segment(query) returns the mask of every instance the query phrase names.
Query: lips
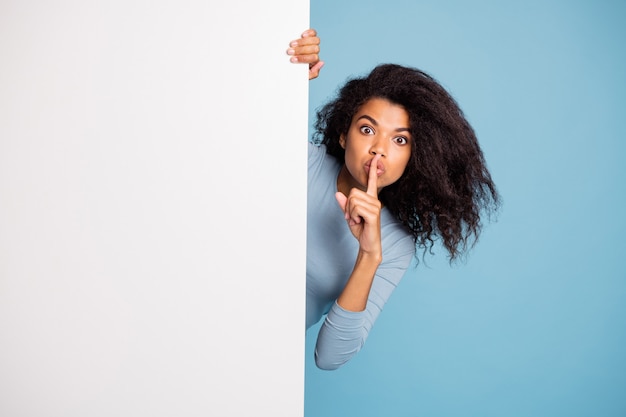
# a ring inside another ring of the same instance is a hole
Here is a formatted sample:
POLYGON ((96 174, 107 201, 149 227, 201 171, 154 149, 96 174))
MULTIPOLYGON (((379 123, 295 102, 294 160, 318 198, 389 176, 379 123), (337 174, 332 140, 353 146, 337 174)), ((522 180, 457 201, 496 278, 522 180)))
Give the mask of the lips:
MULTIPOLYGON (((385 171, 385 168, 381 160, 379 159, 377 162, 377 176, 381 176, 385 171)), ((372 159, 365 163, 365 170, 368 175, 370 170, 371 165, 372 159)))

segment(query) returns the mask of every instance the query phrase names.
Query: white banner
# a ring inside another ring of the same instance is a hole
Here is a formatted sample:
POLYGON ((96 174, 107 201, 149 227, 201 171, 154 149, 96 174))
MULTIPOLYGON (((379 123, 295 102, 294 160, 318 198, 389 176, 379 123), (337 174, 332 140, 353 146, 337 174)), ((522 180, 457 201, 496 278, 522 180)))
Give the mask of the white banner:
POLYGON ((306 197, 307 67, 290 64, 284 50, 308 25, 309 2, 301 1, 122 1, 7 1, 0 3, 0 326, 0 416, 298 416, 303 414, 306 197))

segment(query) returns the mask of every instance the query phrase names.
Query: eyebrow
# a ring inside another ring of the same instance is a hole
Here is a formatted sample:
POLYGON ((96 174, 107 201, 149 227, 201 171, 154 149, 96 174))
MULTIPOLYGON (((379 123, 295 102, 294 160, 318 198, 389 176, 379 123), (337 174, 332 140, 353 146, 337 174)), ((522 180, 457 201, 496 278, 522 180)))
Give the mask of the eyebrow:
MULTIPOLYGON (((368 115, 362 115, 356 120, 366 119, 370 121, 374 126, 378 126, 378 124, 376 120, 370 116, 368 115)), ((396 132, 410 132, 410 129, 408 128, 403 127, 395 129, 396 132)))

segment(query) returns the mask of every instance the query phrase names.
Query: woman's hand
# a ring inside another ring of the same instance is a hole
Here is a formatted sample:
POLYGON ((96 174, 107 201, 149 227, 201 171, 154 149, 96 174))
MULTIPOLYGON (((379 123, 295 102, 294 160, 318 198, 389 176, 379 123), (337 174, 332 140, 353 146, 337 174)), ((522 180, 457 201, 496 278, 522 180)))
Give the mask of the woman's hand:
POLYGON ((345 218, 352 233, 359 242, 360 250, 360 254, 369 256, 370 258, 379 262, 382 260, 382 250, 380 230, 380 215, 382 206, 378 198, 377 181, 377 171, 376 167, 381 155, 376 155, 372 160, 368 178, 368 184, 366 192, 353 187, 348 196, 340 192, 336 192, 336 198, 341 208, 345 214, 345 218))
POLYGON ((369 293, 377 270, 382 260, 382 253, 380 217, 382 206, 378 198, 377 179, 377 162, 381 155, 376 155, 371 162, 366 192, 354 187, 347 196, 340 192, 336 192, 336 199, 345 214, 345 218, 352 233, 359 242, 359 250, 355 262, 354 268, 343 290, 337 300, 338 305, 349 311, 362 311, 366 309, 369 293))
POLYGON ((293 63, 305 63, 309 64, 309 80, 311 80, 318 77, 320 71, 324 64, 324 62, 319 59, 320 46, 320 40, 315 29, 309 29, 302 33, 301 38, 291 41, 287 50, 287 54, 291 56, 290 61, 293 63))

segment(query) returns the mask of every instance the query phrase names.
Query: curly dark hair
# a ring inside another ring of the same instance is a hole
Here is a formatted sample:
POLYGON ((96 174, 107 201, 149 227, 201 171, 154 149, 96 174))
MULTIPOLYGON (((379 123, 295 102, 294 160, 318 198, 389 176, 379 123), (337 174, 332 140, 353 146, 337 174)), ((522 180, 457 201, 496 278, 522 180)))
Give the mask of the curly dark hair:
POLYGON ((349 79, 338 91, 337 97, 318 109, 313 141, 326 145, 328 154, 332 155, 341 163, 345 163, 345 152, 339 142, 340 136, 348 132, 353 117, 362 105, 372 98, 381 98, 402 106, 407 111, 410 123, 411 143, 411 157, 403 174, 398 181, 384 188, 379 195, 379 199, 408 230, 413 236, 416 244, 431 252, 435 241, 440 238, 452 261, 476 243, 482 227, 481 214, 491 214, 498 209, 500 198, 487 167, 475 133, 455 100, 433 77, 418 69, 392 64, 383 64, 376 67, 365 77, 349 79))

